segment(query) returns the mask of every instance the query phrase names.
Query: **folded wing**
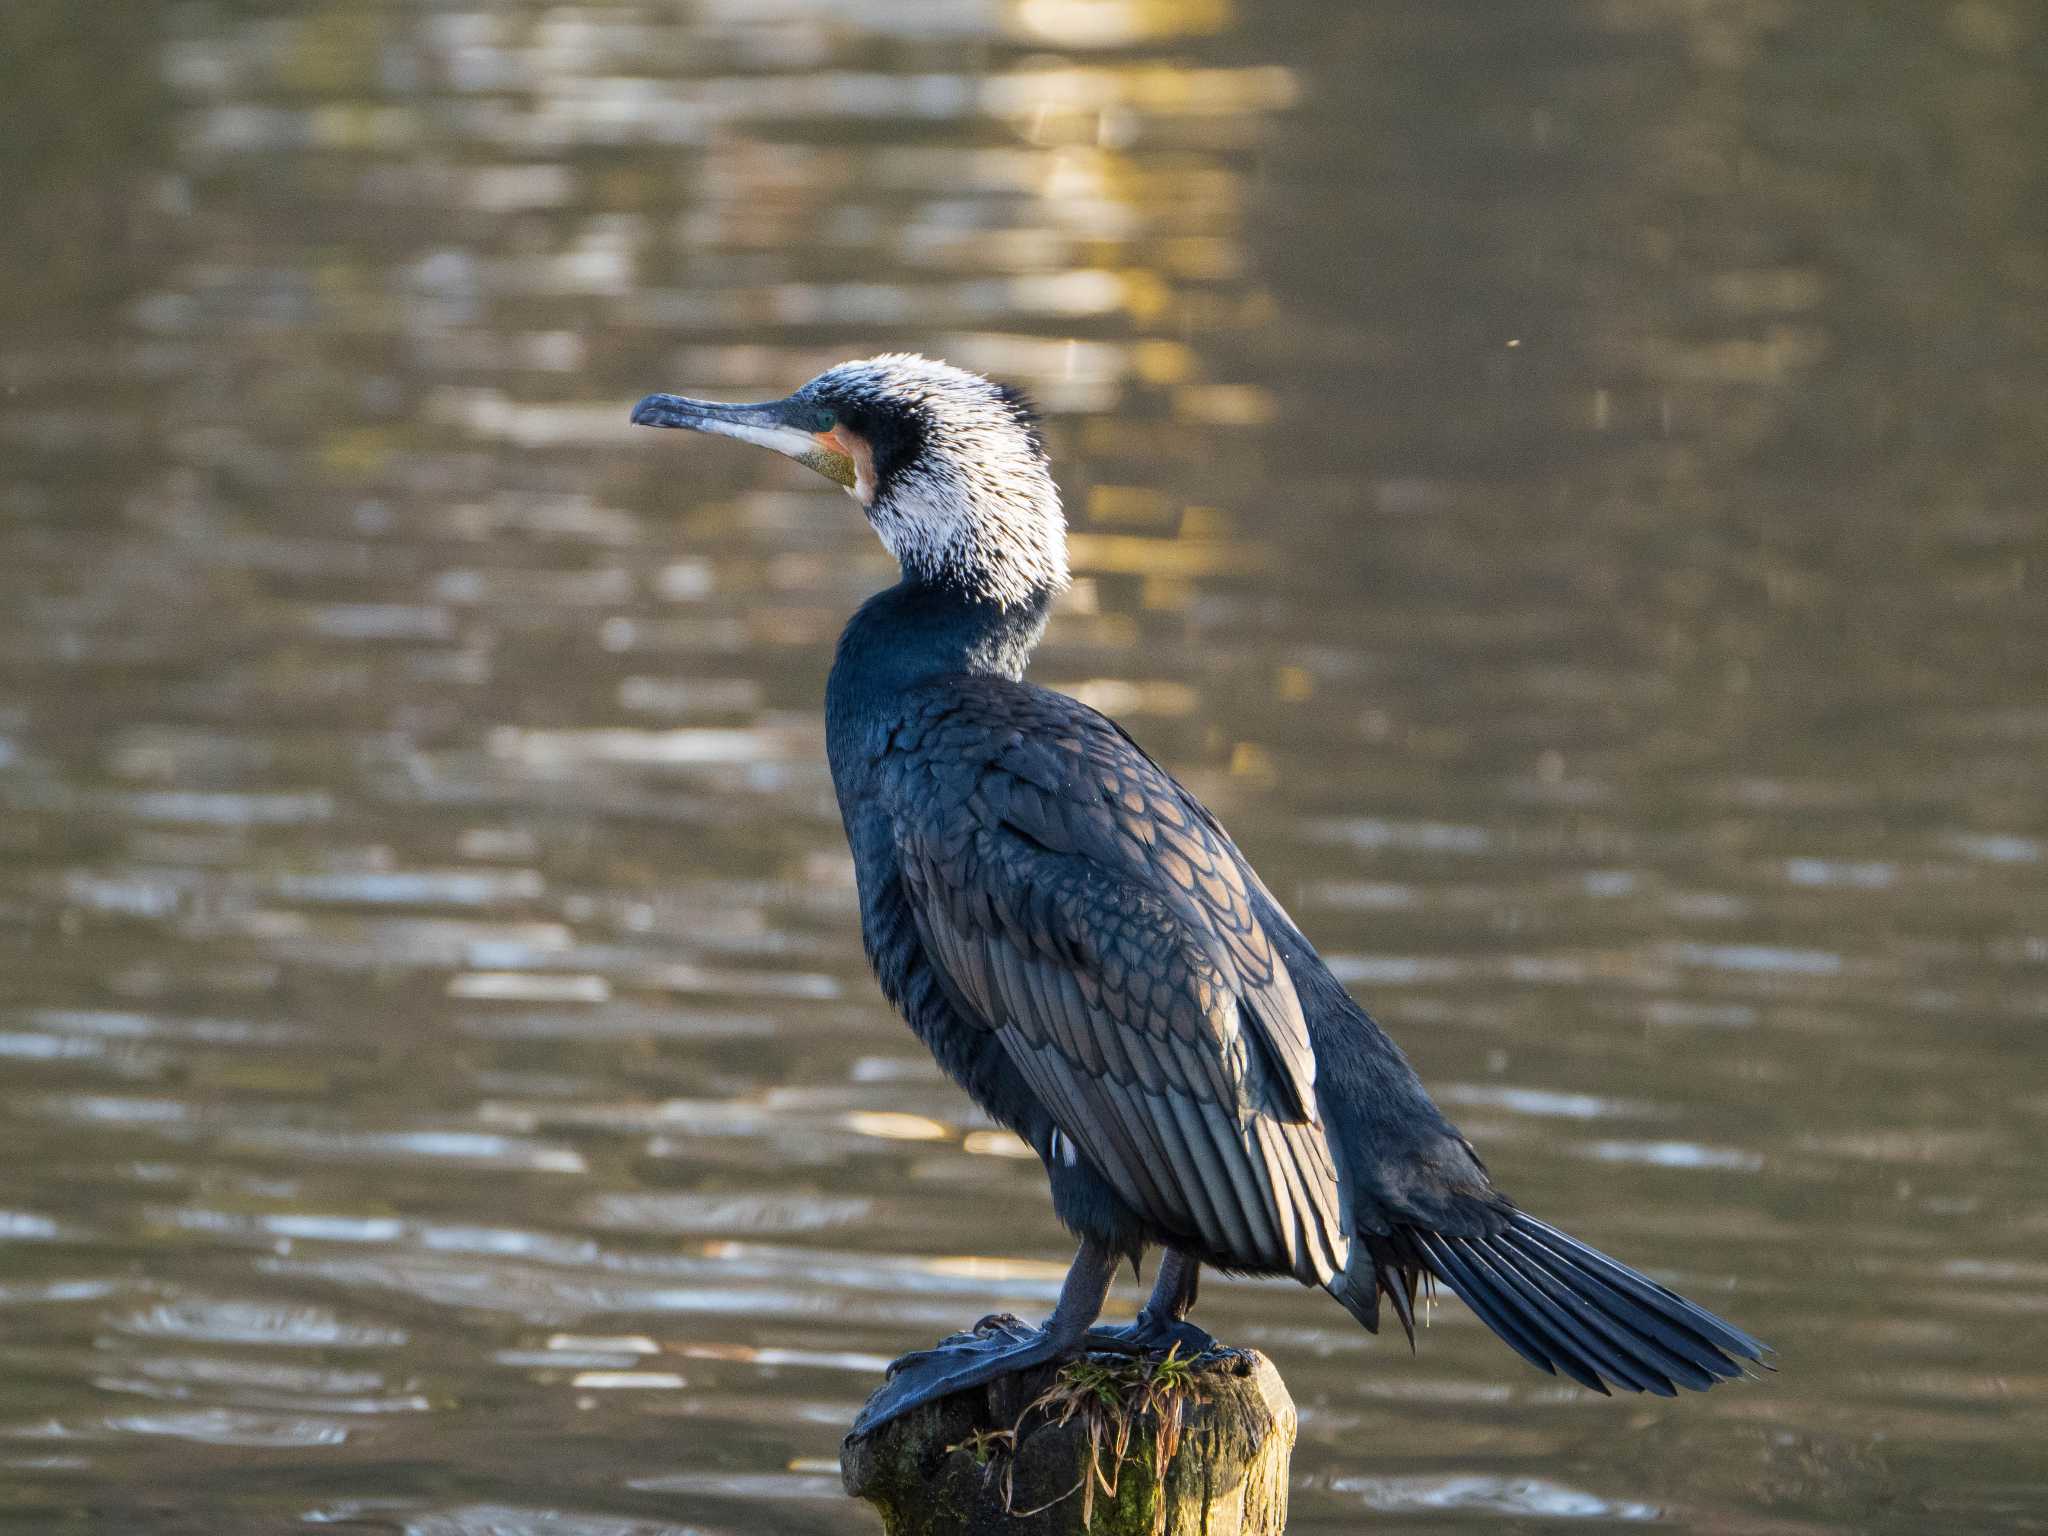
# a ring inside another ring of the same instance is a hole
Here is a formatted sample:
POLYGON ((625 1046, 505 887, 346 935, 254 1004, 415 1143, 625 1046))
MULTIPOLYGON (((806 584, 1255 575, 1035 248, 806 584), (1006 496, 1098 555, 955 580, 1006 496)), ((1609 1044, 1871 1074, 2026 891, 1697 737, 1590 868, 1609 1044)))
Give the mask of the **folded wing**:
POLYGON ((1062 1130, 1130 1206, 1213 1261, 1323 1283, 1343 1267, 1347 1250, 1334 1174, 1315 1103, 1313 1057, 1295 989, 1252 910, 1237 852, 1188 811, 1177 785, 1102 719, 1062 696, 1014 687, 999 701, 949 691, 943 714, 924 718, 905 741, 894 808, 900 868, 928 957, 977 1020, 993 1031, 1062 1130))

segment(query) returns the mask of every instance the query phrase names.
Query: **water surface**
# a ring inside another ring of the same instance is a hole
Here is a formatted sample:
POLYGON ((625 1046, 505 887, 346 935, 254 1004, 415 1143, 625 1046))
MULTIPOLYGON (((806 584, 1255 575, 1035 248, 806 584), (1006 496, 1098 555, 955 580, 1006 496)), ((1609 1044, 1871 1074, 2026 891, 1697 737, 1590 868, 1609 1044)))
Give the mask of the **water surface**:
POLYGON ((844 496, 768 455, 624 425, 645 390, 768 397, 844 356, 911 347, 1004 374, 1040 396, 1074 523, 1077 582, 1035 674, 1113 712, 1211 803, 1523 1204, 1680 1285, 1781 1348, 1777 1376, 1682 1402, 1604 1401, 1532 1373, 1448 1301, 1411 1355, 1292 1285, 1210 1283, 1204 1321, 1278 1359, 1302 1409, 1294 1531, 1666 1528, 1781 1533, 2038 1529, 2048 1508, 2048 1206, 2035 1163, 2048 1123, 2048 831, 2040 785, 2048 727, 2043 33, 2026 8, 1999 4, 1345 5, 952 0, 475 6, 215 3, 0 10, 0 193, 0 1350, 0 1529, 578 1536, 872 1529, 837 1493, 836 1441, 885 1359, 992 1309, 1048 1308, 1068 1254, 1034 1164, 941 1079, 865 976, 817 711, 835 628, 889 568, 844 496))

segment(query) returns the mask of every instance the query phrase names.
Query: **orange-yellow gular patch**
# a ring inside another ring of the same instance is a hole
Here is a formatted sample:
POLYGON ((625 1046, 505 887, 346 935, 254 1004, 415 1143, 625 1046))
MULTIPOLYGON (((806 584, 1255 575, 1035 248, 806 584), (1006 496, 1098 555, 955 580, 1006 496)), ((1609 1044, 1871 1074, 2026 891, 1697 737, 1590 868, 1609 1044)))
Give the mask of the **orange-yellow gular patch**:
POLYGON ((875 492, 875 478, 871 448, 865 438, 841 424, 814 436, 827 463, 812 466, 846 487, 863 506, 871 505, 875 492))

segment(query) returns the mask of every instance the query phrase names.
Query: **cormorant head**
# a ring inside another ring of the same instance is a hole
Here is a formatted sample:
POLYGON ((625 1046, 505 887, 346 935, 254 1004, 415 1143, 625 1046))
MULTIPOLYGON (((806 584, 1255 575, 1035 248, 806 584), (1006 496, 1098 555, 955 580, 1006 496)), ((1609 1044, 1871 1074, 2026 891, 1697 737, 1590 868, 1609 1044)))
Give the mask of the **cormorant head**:
POLYGON ((834 366, 784 400, 742 406, 653 393, 633 408, 635 424, 689 428, 757 443, 796 459, 843 486, 862 507, 881 540, 912 580, 944 586, 1008 606, 1050 597, 1068 584, 1064 519, 1032 408, 1021 393, 965 370, 911 354, 890 354, 834 366))

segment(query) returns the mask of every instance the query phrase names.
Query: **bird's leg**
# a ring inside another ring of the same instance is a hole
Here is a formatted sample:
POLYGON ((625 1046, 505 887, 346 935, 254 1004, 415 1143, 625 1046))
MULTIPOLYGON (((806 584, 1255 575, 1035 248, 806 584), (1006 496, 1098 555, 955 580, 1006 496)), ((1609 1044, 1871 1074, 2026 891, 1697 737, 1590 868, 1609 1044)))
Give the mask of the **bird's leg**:
POLYGON ((1152 1293, 1133 1324, 1091 1328, 1087 1336, 1090 1347, 1163 1354, 1177 1344, 1183 1357, 1204 1354, 1221 1347, 1209 1333, 1185 1320, 1198 1292, 1200 1262, 1179 1249, 1165 1250, 1152 1293))
POLYGON ((1165 1254, 1154 1288, 1142 1315, 1150 1315, 1156 1320, 1183 1321, 1197 1298, 1199 1287, 1199 1262, 1180 1250, 1170 1249, 1165 1254))
POLYGON ((1115 1251, 1084 1239, 1070 1268, 1054 1310, 1042 1328, 1033 1330, 1009 1318, 985 1318, 974 1333, 954 1334, 934 1349, 915 1352, 892 1362, 885 1383, 865 1404, 852 1429, 853 1436, 864 1435, 906 1412, 947 1395, 980 1386, 1007 1374, 1074 1357, 1089 1348, 1088 1334, 1106 1299, 1119 1257, 1115 1251))

